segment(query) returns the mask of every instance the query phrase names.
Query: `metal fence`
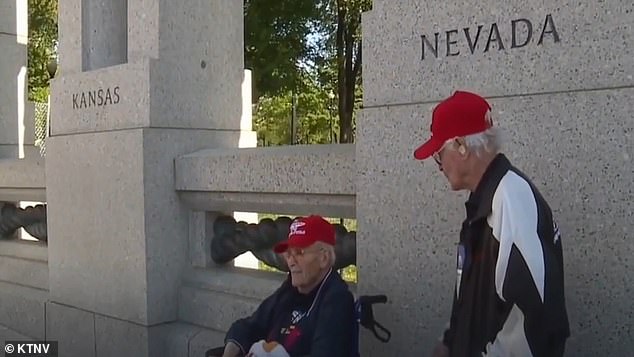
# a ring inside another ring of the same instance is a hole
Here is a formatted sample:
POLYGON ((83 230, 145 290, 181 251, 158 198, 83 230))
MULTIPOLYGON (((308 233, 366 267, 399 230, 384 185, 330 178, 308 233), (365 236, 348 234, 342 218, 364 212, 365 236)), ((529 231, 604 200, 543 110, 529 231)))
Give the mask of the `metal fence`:
POLYGON ((35 146, 39 148, 41 156, 45 156, 46 152, 46 141, 48 129, 49 105, 47 103, 35 102, 35 119, 35 146))

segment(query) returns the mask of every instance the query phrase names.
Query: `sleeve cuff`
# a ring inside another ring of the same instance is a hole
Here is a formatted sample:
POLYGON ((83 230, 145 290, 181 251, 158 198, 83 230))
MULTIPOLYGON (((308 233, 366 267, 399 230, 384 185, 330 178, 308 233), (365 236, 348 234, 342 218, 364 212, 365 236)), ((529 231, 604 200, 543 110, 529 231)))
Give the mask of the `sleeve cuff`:
POLYGON ((244 348, 239 342, 234 339, 228 339, 225 341, 225 345, 229 342, 231 342, 237 345, 240 349, 242 353, 242 355, 246 355, 247 351, 244 348))

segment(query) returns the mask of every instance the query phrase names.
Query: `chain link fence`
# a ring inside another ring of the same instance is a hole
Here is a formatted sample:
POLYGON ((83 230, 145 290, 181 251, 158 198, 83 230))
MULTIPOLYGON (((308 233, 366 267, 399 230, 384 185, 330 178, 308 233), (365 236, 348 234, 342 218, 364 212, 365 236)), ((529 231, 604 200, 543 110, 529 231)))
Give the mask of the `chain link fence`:
POLYGON ((48 123, 49 107, 48 103, 35 102, 35 146, 40 148, 40 155, 44 157, 46 153, 46 141, 48 129, 48 123))

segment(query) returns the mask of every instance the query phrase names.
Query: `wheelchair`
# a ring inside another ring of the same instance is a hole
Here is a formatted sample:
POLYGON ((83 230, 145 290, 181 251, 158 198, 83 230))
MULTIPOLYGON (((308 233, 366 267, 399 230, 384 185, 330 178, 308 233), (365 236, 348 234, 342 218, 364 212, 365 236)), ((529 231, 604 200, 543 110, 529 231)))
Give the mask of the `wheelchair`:
MULTIPOLYGON (((374 319, 373 305, 387 303, 387 296, 383 295, 362 295, 355 302, 355 311, 356 321, 354 335, 356 349, 355 350, 350 357, 360 357, 359 346, 359 334, 360 330, 359 325, 371 331, 376 338, 383 343, 387 343, 391 338, 391 332, 386 328, 374 319)), ((224 346, 219 346, 206 351, 205 357, 222 357, 224 350, 224 346)))

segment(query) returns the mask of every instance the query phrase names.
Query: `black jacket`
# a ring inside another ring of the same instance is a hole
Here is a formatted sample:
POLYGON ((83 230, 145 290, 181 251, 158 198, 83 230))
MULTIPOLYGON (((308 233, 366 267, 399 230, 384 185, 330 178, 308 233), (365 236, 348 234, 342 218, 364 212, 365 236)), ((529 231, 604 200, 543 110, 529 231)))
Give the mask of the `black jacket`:
POLYGON ((462 225, 457 263, 458 276, 449 329, 444 333, 444 342, 449 348, 451 357, 492 356, 563 356, 565 341, 569 335, 569 326, 565 302, 562 248, 559 230, 554 222, 550 208, 542 196, 534 186, 522 173, 512 166, 505 156, 500 154, 492 161, 477 188, 470 196, 466 204, 467 218, 462 225))
POLYGON ((252 316, 239 320, 232 324, 226 336, 225 342, 233 341, 239 345, 244 353, 248 352, 252 344, 260 340, 281 342, 291 357, 301 356, 320 357, 350 357, 357 346, 352 346, 355 322, 354 311, 354 299, 346 284, 336 272, 331 270, 320 285, 307 295, 300 294, 291 284, 290 275, 277 291, 263 301, 252 316))

